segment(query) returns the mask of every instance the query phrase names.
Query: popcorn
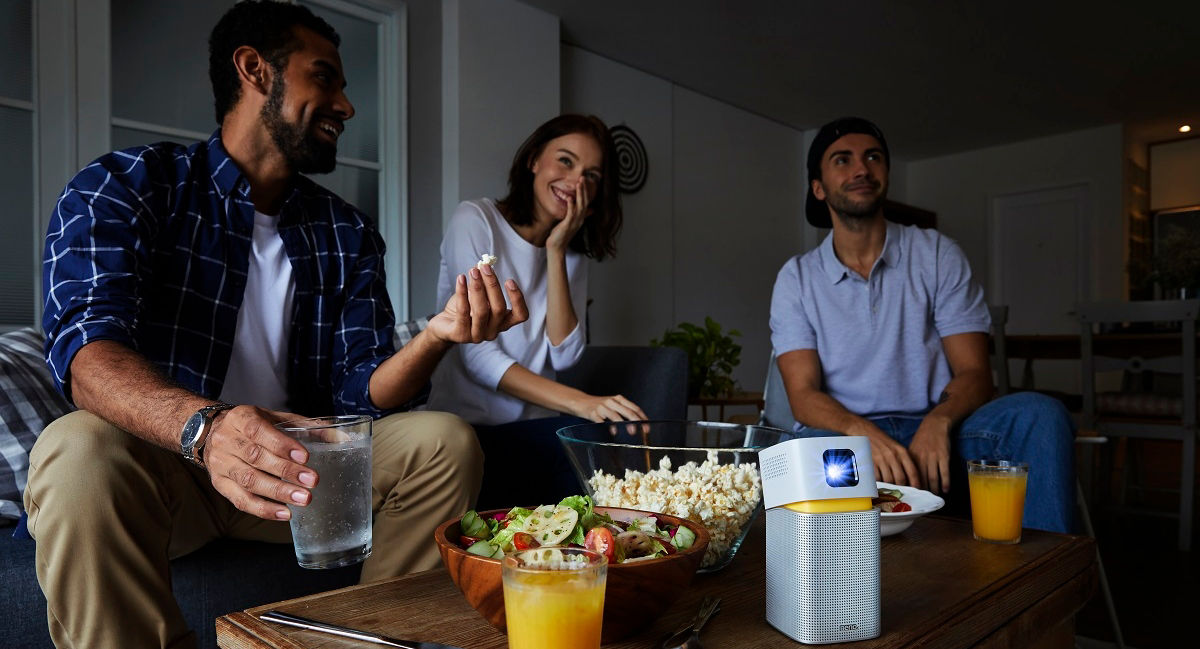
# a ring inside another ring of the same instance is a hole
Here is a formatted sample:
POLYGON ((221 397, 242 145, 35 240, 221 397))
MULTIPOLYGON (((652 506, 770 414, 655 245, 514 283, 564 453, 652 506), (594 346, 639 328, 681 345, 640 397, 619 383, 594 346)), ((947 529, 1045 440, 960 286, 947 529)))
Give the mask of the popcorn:
POLYGON ((482 270, 483 266, 494 266, 497 260, 497 257, 488 253, 483 253, 480 260, 476 264, 476 269, 482 270))
POLYGON ((710 542, 700 567, 716 564, 738 537, 759 503, 761 494, 759 473, 755 463, 719 464, 718 451, 710 450, 704 463, 688 462, 673 472, 670 457, 664 456, 659 462, 659 468, 644 473, 626 468, 624 478, 620 479, 598 470, 589 480, 596 505, 654 511, 698 521, 710 532, 710 542))

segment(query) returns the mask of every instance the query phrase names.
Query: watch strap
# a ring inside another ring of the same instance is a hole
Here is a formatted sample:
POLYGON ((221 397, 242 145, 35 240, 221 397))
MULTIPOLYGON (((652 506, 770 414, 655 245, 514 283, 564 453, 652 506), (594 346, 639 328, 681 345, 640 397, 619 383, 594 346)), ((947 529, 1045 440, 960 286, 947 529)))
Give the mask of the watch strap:
POLYGON ((217 414, 236 407, 232 404, 218 403, 201 408, 189 418, 181 435, 181 452, 186 459, 199 466, 204 467, 202 452, 204 446, 211 431, 211 425, 217 414))

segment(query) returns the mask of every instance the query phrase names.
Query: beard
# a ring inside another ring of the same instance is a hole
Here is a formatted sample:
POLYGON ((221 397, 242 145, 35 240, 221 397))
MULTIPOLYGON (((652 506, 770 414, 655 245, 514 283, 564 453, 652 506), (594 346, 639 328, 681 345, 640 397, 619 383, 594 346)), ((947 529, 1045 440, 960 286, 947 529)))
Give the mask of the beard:
POLYGON ((866 200, 856 201, 850 198, 847 193, 837 192, 830 192, 826 198, 826 202, 840 218, 844 225, 851 231, 859 231, 879 213, 886 197, 886 188, 880 193, 866 200))
POLYGON ((337 149, 336 144, 327 142, 317 137, 310 125, 305 123, 293 124, 284 119, 281 112, 285 88, 285 82, 282 76, 278 76, 261 111, 261 116, 269 134, 291 168, 298 173, 307 174, 324 174, 335 170, 337 149))

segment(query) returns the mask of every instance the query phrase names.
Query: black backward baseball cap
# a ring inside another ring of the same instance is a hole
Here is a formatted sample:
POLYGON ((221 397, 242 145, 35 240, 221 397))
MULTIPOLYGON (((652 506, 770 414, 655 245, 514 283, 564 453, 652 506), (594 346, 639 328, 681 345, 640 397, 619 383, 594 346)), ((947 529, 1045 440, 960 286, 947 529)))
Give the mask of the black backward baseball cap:
POLYGON ((857 117, 843 117, 828 123, 821 127, 808 152, 807 163, 809 185, 806 202, 806 218, 809 224, 815 227, 824 228, 833 227, 826 202, 818 199, 813 195, 812 182, 820 177, 820 165, 822 157, 831 145, 845 135, 857 133, 870 135, 878 140, 883 151, 885 161, 890 168, 890 155, 887 143, 880 129, 870 121, 857 117))

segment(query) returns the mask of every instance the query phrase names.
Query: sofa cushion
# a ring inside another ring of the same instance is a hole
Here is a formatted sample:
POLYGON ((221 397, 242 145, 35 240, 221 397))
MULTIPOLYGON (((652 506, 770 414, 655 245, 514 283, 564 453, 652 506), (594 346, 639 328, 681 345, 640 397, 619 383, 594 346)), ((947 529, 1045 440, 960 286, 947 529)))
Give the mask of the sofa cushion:
POLYGON ((430 318, 434 317, 433 315, 399 323, 395 326, 394 347, 398 350, 409 342, 428 326, 430 318))
POLYGON ((22 492, 25 486, 28 466, 28 454, 39 434, 49 423, 71 411, 73 407, 56 389, 43 356, 43 336, 40 330, 30 327, 0 335, 0 518, 18 519, 22 510, 22 492))

